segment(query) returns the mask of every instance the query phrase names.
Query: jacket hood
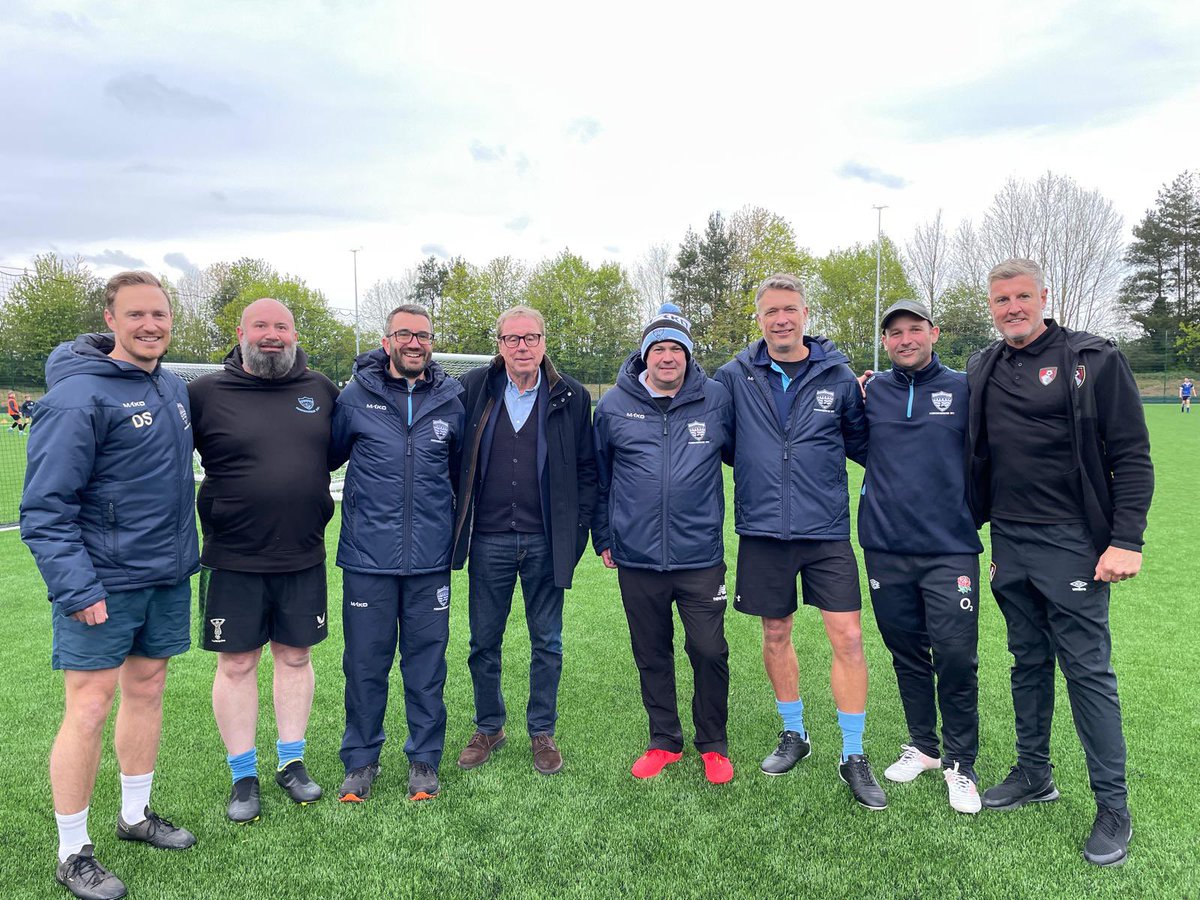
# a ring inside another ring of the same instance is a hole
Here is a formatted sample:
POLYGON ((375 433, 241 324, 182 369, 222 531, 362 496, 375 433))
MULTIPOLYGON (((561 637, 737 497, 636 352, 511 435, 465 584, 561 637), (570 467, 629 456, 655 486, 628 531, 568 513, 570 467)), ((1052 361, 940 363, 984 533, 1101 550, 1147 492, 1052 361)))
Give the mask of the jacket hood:
MULTIPOLYGON (((47 387, 51 388, 65 378, 77 375, 95 375, 111 377, 136 378, 146 375, 145 371, 132 364, 115 360, 107 355, 115 348, 115 337, 111 334, 92 333, 78 336, 75 340, 62 343, 51 352, 46 364, 47 387)), ((158 365, 153 374, 159 371, 158 365)))
POLYGON ((265 379, 248 373, 243 367, 243 357, 240 345, 235 345, 226 355, 224 359, 224 371, 249 383, 257 385, 265 383, 272 384, 282 384, 296 380, 303 376, 307 370, 307 356, 302 348, 297 347, 296 358, 290 371, 283 377, 276 379, 265 379))
MULTIPOLYGON (((651 403, 652 398, 640 380, 640 375, 647 367, 639 351, 633 351, 621 366, 617 378, 617 387, 638 398, 651 403)), ((689 355, 684 382, 674 399, 680 402, 690 400, 703 395, 703 385, 708 379, 702 367, 689 355)))
MULTIPOLYGON (((353 378, 373 393, 383 395, 385 391, 385 370, 389 363, 388 352, 380 347, 362 354, 356 358, 353 378)), ((425 375, 430 387, 431 396, 452 388, 456 388, 450 396, 455 396, 462 391, 461 385, 454 381, 437 362, 431 360, 425 369, 425 375)))
MULTIPOLYGON (((819 346, 825 355, 824 359, 817 362, 817 372, 841 364, 849 365, 849 360, 829 338, 819 335, 807 336, 803 337, 807 344, 819 346)), ((736 356, 745 366, 769 367, 769 356, 765 339, 760 338, 736 356)))

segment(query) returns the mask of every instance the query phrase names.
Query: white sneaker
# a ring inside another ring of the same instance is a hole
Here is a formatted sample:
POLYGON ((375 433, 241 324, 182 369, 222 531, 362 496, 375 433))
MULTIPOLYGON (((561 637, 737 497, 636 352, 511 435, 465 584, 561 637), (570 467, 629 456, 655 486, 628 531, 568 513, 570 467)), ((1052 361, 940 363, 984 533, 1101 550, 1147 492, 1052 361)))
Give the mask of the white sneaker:
POLYGON ((902 753, 895 763, 889 766, 884 773, 885 778, 893 782, 906 783, 915 779, 924 772, 941 768, 941 760, 928 756, 915 747, 908 745, 902 745, 902 753))
POLYGON ((966 775, 959 772, 959 764, 957 761, 953 768, 944 769, 944 776, 948 787, 950 804, 953 809, 963 814, 974 814, 979 812, 981 808, 981 800, 974 782, 966 775))

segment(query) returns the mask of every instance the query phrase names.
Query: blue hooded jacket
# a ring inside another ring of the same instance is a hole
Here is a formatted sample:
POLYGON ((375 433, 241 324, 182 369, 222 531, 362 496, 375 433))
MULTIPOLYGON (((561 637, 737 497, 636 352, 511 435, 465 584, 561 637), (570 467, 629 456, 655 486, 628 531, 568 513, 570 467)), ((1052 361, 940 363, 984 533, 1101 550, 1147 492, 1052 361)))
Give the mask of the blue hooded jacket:
POLYGON ((723 562, 724 493, 721 457, 733 450, 733 405, 726 388, 707 377, 697 363, 690 361, 684 383, 664 415, 639 379, 646 366, 637 351, 624 362, 614 389, 605 393, 596 406, 594 422, 599 488, 593 524, 593 545, 599 553, 608 548, 618 566, 665 571, 704 568, 723 562))
POLYGON ((871 377, 866 383, 866 414, 869 426, 870 444, 858 515, 858 540, 863 549, 911 555, 976 554, 983 551, 966 499, 965 455, 969 397, 966 375, 942 365, 935 354, 928 366, 913 374, 894 367, 871 377))
POLYGON ((827 337, 804 337, 806 344, 818 344, 825 357, 813 360, 791 389, 797 392, 785 428, 781 428, 769 380, 771 363, 764 340, 760 339, 719 369, 714 377, 728 389, 733 398, 736 418, 735 487, 735 528, 738 535, 763 536, 783 540, 848 540, 850 533, 846 458, 865 464, 867 447, 867 430, 860 389, 846 357, 827 337))
POLYGON ((178 584, 199 570, 199 551, 194 514, 195 491, 189 399, 183 380, 158 366, 152 373, 109 357, 115 340, 112 334, 88 334, 57 346, 46 362, 48 393, 36 403, 37 426, 28 438, 28 461, 21 507, 21 535, 36 561, 58 613, 66 617, 118 592, 178 584))
POLYGON ((425 380, 417 383, 412 394, 401 384, 389 384, 383 376, 389 355, 380 348, 358 356, 353 380, 338 396, 333 419, 330 466, 334 470, 349 460, 342 501, 342 523, 336 563, 345 570, 370 574, 409 575, 439 572, 450 568, 457 477, 463 430, 462 386, 436 363, 429 362, 425 380))

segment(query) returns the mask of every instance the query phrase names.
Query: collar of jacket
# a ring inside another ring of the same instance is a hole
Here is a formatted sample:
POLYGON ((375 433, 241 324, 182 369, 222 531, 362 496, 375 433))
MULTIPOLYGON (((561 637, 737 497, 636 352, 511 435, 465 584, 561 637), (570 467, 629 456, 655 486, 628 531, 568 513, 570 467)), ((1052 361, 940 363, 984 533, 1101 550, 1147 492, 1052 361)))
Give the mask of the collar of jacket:
POLYGON ((930 362, 927 366, 911 375, 894 364, 890 372, 894 379, 904 385, 915 384, 922 384, 931 380, 938 376, 945 367, 941 363, 935 351, 930 362))
POLYGON ((279 379, 265 379, 247 372, 243 367, 244 361, 240 344, 234 346, 226 355, 224 359, 224 371, 254 386, 284 384, 297 380, 307 372, 307 357, 303 348, 297 347, 296 357, 292 367, 288 373, 279 379))
MULTIPOLYGON (((353 378, 366 389, 379 396, 385 396, 386 387, 383 372, 389 361, 388 353, 381 347, 358 356, 356 360, 353 378)), ((448 377, 444 369, 436 362, 431 359, 425 370, 425 380, 429 385, 430 396, 434 397, 446 387, 448 377)))
MULTIPOLYGON (((824 359, 814 360, 809 372, 805 376, 805 380, 822 371, 840 364, 848 364, 849 360, 836 346, 833 341, 826 337, 818 335, 805 336, 805 338, 810 346, 814 344, 818 345, 824 354, 824 359)), ((770 360, 765 339, 760 338, 738 354, 736 358, 748 369, 770 369, 770 360)))

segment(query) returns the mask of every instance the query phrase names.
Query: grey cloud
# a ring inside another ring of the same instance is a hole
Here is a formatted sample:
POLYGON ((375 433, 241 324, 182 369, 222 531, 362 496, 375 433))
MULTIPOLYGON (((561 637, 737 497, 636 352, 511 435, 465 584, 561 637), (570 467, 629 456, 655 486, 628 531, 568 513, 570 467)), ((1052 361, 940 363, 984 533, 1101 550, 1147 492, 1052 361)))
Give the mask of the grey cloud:
POLYGON ((440 244, 428 243, 421 246, 420 251, 423 256, 434 256, 443 259, 449 259, 450 255, 446 248, 440 244))
POLYGON ((233 115, 231 107, 223 101, 208 97, 162 83, 156 75, 128 73, 109 80, 104 87, 104 93, 129 111, 139 114, 184 118, 207 118, 233 115))
POLYGON ((1110 123, 1143 113, 1152 105, 1193 89, 1200 76, 1200 56, 1195 53, 1197 34, 1184 28, 1171 31, 1163 18, 1129 7, 1092 2, 1065 9, 1057 20, 1045 22, 1040 32, 1055 43, 1023 58, 1005 56, 997 69, 967 81, 905 99, 885 111, 904 129, 923 139, 983 135, 1029 129, 1061 131, 1110 123))
POLYGON ((836 172, 840 177, 859 180, 892 189, 903 188, 908 182, 903 177, 854 161, 845 161, 836 172))
POLYGON ((484 144, 478 140, 473 140, 470 146, 470 152, 473 159, 477 162, 489 163, 502 161, 507 156, 507 151, 505 145, 489 146, 484 144))
POLYGON ((105 249, 101 254, 89 255, 82 256, 85 260, 101 267, 110 266, 119 267, 127 269, 144 269, 146 265, 145 261, 119 250, 105 249))
POLYGON ((505 223, 504 227, 509 230, 519 233, 524 231, 529 225, 532 219, 527 215, 520 215, 505 223))
POLYGON ((601 124, 597 119, 589 117, 581 117, 573 120, 567 125, 566 132, 567 136, 572 138, 583 144, 587 144, 596 138, 601 130, 601 124))
POLYGON ((184 253, 180 252, 173 252, 164 255, 163 262, 172 267, 186 274, 198 271, 199 267, 190 261, 184 253))

